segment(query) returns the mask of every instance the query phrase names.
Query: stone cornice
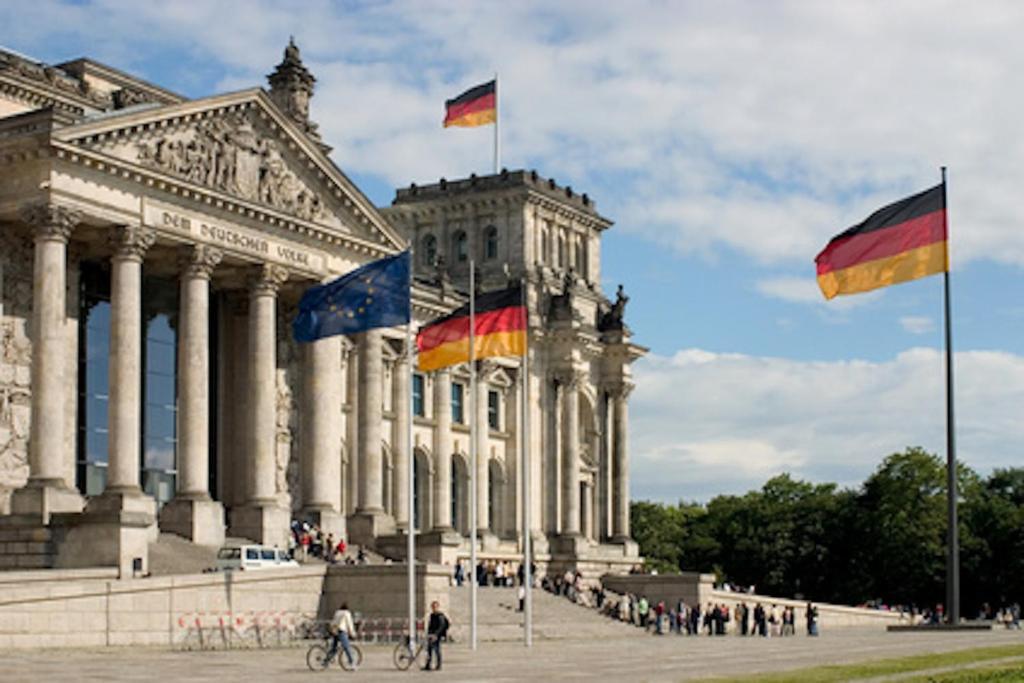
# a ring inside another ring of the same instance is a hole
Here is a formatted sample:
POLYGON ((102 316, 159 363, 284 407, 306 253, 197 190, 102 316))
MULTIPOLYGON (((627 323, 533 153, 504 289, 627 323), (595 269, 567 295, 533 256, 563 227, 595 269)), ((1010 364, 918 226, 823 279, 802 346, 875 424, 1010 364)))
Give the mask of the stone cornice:
MULTIPOLYGON (((76 147, 133 135, 146 131, 169 128, 183 122, 197 121, 228 112, 240 112, 253 108, 261 119, 275 127, 282 143, 305 160, 307 169, 322 185, 331 189, 331 193, 352 215, 358 224, 379 235, 381 256, 405 248, 405 240, 387 222, 372 203, 323 152, 316 143, 296 127, 294 123, 278 109, 263 89, 253 88, 236 92, 154 109, 144 109, 84 122, 60 130, 55 137, 76 147)), ((293 217, 286 217, 297 223, 304 222, 293 217)))
POLYGON ((212 207, 289 232, 329 245, 339 246, 354 254, 363 254, 376 258, 380 258, 392 254, 393 250, 384 245, 372 243, 358 237, 319 227, 315 224, 284 213, 254 202, 243 200, 228 194, 200 186, 155 170, 142 167, 102 153, 83 149, 69 143, 53 141, 51 145, 56 158, 109 174, 131 182, 179 197, 195 201, 201 210, 203 206, 212 207))
POLYGON ((70 98, 60 98, 47 89, 19 82, 13 79, 8 79, 0 76, 0 93, 32 107, 36 109, 50 106, 80 118, 84 114, 85 108, 70 98))

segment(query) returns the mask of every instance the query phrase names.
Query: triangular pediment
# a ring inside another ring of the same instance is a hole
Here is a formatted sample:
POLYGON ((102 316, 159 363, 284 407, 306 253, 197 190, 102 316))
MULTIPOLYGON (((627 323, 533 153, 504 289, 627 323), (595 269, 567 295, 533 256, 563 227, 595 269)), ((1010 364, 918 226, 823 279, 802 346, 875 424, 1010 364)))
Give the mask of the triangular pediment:
POLYGON ((321 149, 280 112, 263 90, 257 88, 168 106, 146 106, 90 120, 54 131, 54 139, 199 189, 264 207, 273 213, 395 250, 405 248, 404 239, 391 227, 365 195, 331 161, 321 149))

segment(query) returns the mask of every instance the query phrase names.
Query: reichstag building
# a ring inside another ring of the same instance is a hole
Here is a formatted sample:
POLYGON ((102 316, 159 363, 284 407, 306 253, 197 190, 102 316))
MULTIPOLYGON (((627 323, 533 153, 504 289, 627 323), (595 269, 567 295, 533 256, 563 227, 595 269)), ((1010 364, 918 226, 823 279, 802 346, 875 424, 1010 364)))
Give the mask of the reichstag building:
POLYGON ((308 111, 315 80, 292 43, 268 78, 269 85, 192 100, 88 58, 50 66, 0 49, 0 527, 40 542, 0 544, 0 568, 108 566, 146 571, 149 544, 163 531, 211 547, 232 536, 285 546, 293 519, 311 520, 338 536, 401 560, 408 526, 416 527, 423 558, 446 563, 469 555, 469 500, 477 499, 481 557, 515 559, 522 551, 525 501, 520 452, 529 457, 530 531, 539 565, 592 572, 625 571, 638 560, 629 525, 628 405, 631 363, 646 351, 629 339, 623 290, 611 301, 601 293, 601 236, 611 225, 589 197, 528 170, 400 187, 390 206, 376 207, 335 164, 308 111), (529 443, 522 444, 519 358, 483 361, 474 403, 465 366, 411 376, 404 327, 296 344, 290 323, 304 289, 414 245, 413 317, 416 327, 466 303, 471 260, 482 292, 505 287, 512 278, 526 282, 529 317, 529 443), (470 421, 477 420, 477 486, 470 486, 470 421), (415 496, 407 496, 409 459, 414 463, 415 496))

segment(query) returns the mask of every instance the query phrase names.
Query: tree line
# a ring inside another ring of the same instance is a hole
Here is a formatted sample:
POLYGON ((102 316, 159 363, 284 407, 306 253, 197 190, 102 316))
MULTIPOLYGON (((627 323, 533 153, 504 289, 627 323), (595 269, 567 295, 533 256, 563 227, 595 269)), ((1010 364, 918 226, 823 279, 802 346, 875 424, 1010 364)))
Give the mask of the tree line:
MULTIPOLYGON (((649 567, 660 572, 695 571, 715 573, 720 581, 743 587, 754 585, 761 594, 847 604, 877 603, 930 608, 945 601, 946 509, 946 467, 942 458, 915 447, 888 456, 858 489, 841 489, 835 484, 812 484, 783 474, 768 480, 761 489, 742 495, 719 495, 705 504, 679 502, 675 505, 638 501, 631 505, 632 532, 649 567)), ((961 463, 958 468, 962 612, 972 617, 985 603, 993 607, 1024 601, 1024 468, 997 469, 986 479, 961 463)))

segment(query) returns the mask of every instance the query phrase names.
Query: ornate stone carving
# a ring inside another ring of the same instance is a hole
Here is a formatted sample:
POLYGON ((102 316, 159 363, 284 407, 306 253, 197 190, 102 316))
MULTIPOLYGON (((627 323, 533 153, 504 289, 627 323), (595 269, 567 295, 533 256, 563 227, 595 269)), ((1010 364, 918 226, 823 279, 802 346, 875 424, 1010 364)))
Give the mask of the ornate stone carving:
POLYGON ((574 391, 579 389, 580 385, 587 379, 587 373, 581 370, 573 368, 574 369, 565 369, 554 373, 554 378, 560 387, 566 390, 574 391))
POLYGON ((290 38, 288 46, 284 49, 284 59, 267 78, 271 87, 270 97, 281 110, 307 134, 319 141, 320 137, 317 131, 318 126, 309 120, 309 103, 312 96, 316 79, 304 65, 301 60, 299 49, 294 42, 294 38, 290 38))
POLYGON ((149 248, 153 245, 157 237, 153 230, 140 226, 121 226, 114 229, 110 236, 110 242, 114 252, 114 257, 118 259, 130 260, 141 262, 149 248))
POLYGON ((599 331, 625 330, 626 328, 624 320, 625 308, 630 298, 624 292, 623 285, 619 284, 616 294, 616 301, 611 304, 610 308, 605 308, 599 315, 598 327, 599 331))
POLYGON ((234 194, 249 200, 261 202, 306 220, 315 220, 324 215, 324 208, 320 198, 286 166, 278 143, 267 136, 258 134, 246 114, 237 112, 225 116, 202 120, 194 128, 169 133, 158 139, 138 144, 138 163, 187 179, 191 182, 234 194))
POLYGON ((626 401, 636 385, 628 382, 615 382, 605 386, 604 390, 612 400, 622 399, 626 401))
POLYGON ((209 279, 214 269, 222 260, 223 254, 221 250, 205 245, 183 248, 179 260, 182 274, 190 278, 198 278, 209 279))
POLYGON ((249 287, 252 294, 257 296, 266 295, 275 295, 280 286, 288 279, 288 274, 286 268, 272 264, 263 264, 262 266, 258 266, 249 279, 249 287))
POLYGON ((154 102, 153 98, 146 93, 140 90, 128 88, 124 88, 112 92, 113 109, 122 109, 140 104, 154 102))
POLYGON ((21 211, 22 220, 35 229, 35 236, 37 240, 47 240, 67 242, 73 229, 80 223, 82 214, 78 210, 47 202, 42 202, 23 207, 21 211))

